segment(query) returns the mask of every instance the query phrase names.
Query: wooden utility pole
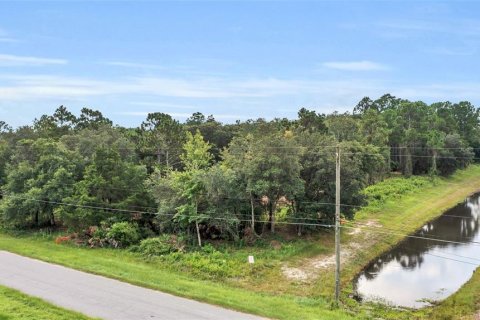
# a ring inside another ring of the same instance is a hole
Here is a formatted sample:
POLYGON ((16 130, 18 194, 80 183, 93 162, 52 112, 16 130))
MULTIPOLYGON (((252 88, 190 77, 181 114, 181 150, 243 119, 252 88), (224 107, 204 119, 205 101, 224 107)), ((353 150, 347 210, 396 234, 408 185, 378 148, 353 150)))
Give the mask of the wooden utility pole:
POLYGON ((338 305, 340 290, 340 148, 337 144, 336 151, 336 187, 335 210, 335 252, 336 258, 335 281, 335 301, 338 305))

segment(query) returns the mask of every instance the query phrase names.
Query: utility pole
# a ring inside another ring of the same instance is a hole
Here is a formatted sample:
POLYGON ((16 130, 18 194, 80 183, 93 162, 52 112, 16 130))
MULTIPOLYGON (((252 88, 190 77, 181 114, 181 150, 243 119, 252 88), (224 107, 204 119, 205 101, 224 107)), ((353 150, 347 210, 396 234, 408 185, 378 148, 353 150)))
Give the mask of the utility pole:
POLYGON ((335 210, 335 251, 336 259, 335 282, 335 301, 337 305, 339 301, 340 287, 340 148, 337 144, 336 151, 336 187, 335 210))

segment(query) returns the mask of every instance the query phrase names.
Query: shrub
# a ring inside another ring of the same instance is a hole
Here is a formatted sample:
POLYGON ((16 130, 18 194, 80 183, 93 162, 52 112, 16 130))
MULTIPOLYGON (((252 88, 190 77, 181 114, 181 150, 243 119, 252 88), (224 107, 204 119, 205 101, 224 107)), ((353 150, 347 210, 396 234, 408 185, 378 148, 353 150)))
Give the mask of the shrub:
POLYGON ((149 238, 142 241, 141 242, 137 250, 142 254, 146 256, 160 256, 175 252, 183 251, 184 245, 182 239, 177 237, 173 235, 163 235, 153 238, 149 238))
POLYGON ((136 243, 140 240, 139 230, 137 226, 128 222, 118 222, 113 224, 106 234, 108 239, 110 243, 113 247, 127 247, 136 243))
POLYGON ((391 178, 365 188, 362 193, 366 198, 368 205, 366 209, 370 211, 374 211, 381 207, 387 201, 393 201, 402 197, 407 194, 410 194, 428 185, 432 185, 432 180, 427 177, 412 177, 408 178, 400 177, 395 178, 391 178))

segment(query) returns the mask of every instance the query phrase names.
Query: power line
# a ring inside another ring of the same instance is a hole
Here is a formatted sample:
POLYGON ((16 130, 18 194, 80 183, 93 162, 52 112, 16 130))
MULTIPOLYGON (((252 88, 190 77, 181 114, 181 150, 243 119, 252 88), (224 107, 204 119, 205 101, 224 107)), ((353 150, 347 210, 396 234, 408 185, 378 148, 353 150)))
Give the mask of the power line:
MULTIPOLYGON (((16 198, 41 202, 44 203, 48 203, 65 206, 69 206, 85 208, 89 209, 107 211, 129 213, 143 213, 148 214, 169 216, 173 218, 176 214, 145 212, 134 211, 121 209, 102 207, 83 205, 53 201, 42 200, 22 197, 18 197, 16 198)), ((398 235, 402 236, 406 238, 412 238, 428 240, 441 242, 445 243, 460 244, 466 244, 475 245, 476 242, 472 243, 453 241, 442 239, 402 234, 396 233, 398 235)), ((336 225, 330 224, 313 223, 297 222, 289 222, 279 221, 275 224, 286 225, 291 225, 312 226, 328 228, 332 228, 336 225)), ((250 220, 233 218, 213 217, 207 218, 211 220, 216 220, 234 222, 251 222, 250 220)), ((368 230, 373 232, 385 234, 395 234, 390 232, 384 232, 376 230, 368 230)), ((439 256, 437 257, 455 261, 460 262, 464 262, 460 260, 439 256)), ((258 220, 255 222, 264 223, 271 223, 271 220, 258 220)), ((355 229, 358 227, 351 227, 342 225, 339 227, 355 229)), ((468 257, 463 258, 478 260, 477 259, 468 257)), ((436 256, 436 255, 428 253, 430 255, 436 256)), ((471 264, 473 263, 465 262, 467 263, 471 264)), ((362 226, 361 228, 366 228, 362 226)))
MULTIPOLYGON (((403 150, 407 149, 412 150, 471 150, 480 150, 480 148, 469 147, 438 147, 416 146, 378 146, 369 144, 368 146, 372 148, 378 149, 399 150, 403 150)), ((333 145, 329 145, 314 147, 297 145, 299 146, 262 146, 262 149, 310 149, 319 149, 323 148, 328 149, 334 149, 338 146, 333 145)), ((161 151, 184 151, 184 148, 182 146, 176 147, 169 146, 160 148, 161 151)), ((144 150, 134 147, 129 148, 125 147, 119 147, 114 150, 132 150, 141 152, 144 150)), ((343 145, 339 145, 340 149, 354 148, 356 146, 343 145)), ((364 147, 366 145, 358 141, 354 140, 350 140, 346 142, 357 142, 364 147)), ((157 146, 146 147, 149 149, 155 149, 156 151, 157 146)), ((157 155, 157 153, 153 153, 150 155, 157 155)), ((237 149, 241 149, 241 145, 240 147, 237 149)), ((249 152, 246 149, 245 152, 249 152)))
MULTIPOLYGON (((403 231, 395 228, 381 226, 369 225, 365 223, 350 221, 345 222, 348 224, 350 224, 350 226, 354 226, 359 229, 363 227, 367 228, 378 229, 387 230, 390 231, 399 232, 403 231)), ((476 237, 464 237, 462 236, 458 238, 460 238, 468 240, 475 238, 476 237)), ((467 243, 479 243, 480 245, 480 242, 472 241, 471 241, 467 243)), ((434 237, 433 237, 432 239, 438 239, 434 237)))
POLYGON ((461 258, 463 258, 471 260, 480 261, 480 259, 476 258, 469 257, 465 256, 452 253, 448 252, 439 252, 442 254, 450 255, 455 256, 461 258))
MULTIPOLYGON (((427 250, 423 252, 419 252, 419 250, 402 244, 401 249, 405 249, 405 250, 415 254, 417 254, 421 256, 426 255, 437 257, 442 259, 454 261, 462 263, 476 266, 480 266, 480 264, 469 261, 462 260, 449 257, 447 257, 432 253, 427 249, 427 250)), ((440 252, 440 253, 448 256, 449 255, 465 259, 472 260, 480 261, 480 259, 459 255, 454 254, 446 252, 440 252)), ((381 261, 382 265, 384 265, 393 261, 393 259, 388 261, 386 259, 382 259, 381 261)), ((405 269, 405 267, 403 266, 398 266, 397 268, 405 269)), ((358 259, 357 258, 357 262, 359 262, 363 265, 363 262, 358 261, 358 259)), ((397 267, 395 266, 389 266, 389 268, 393 267, 397 267)), ((383 256, 384 255, 380 255, 379 258, 383 256)))
MULTIPOLYGON (((75 204, 56 201, 43 200, 31 198, 17 196, 5 195, 14 198, 28 200, 37 202, 54 204, 63 206, 67 206, 106 211, 127 213, 136 214, 148 214, 153 215, 168 216, 173 217, 178 214, 173 214, 156 212, 134 211, 130 210, 105 207, 85 205, 75 204)), ((327 227, 331 227, 334 225, 328 224, 313 223, 297 222, 289 222, 279 221, 275 224, 298 225, 312 226, 327 227)), ((206 219, 221 220, 236 222, 238 221, 243 222, 249 222, 252 220, 245 220, 234 218, 210 217, 206 219)), ((256 220, 256 222, 268 223, 272 222, 269 220, 256 220)))
MULTIPOLYGON (((261 203, 265 201, 261 198, 256 198, 252 199, 248 198, 232 197, 220 197, 220 199, 225 200, 253 201, 257 203, 261 203)), ((296 203, 303 204, 312 204, 326 206, 335 206, 336 204, 332 202, 306 201, 299 201, 296 203)), ((362 205, 340 204, 341 207, 355 208, 362 209, 368 208, 368 204, 363 206, 362 205)), ((476 219, 473 217, 467 217, 451 215, 445 214, 440 215, 436 218, 449 217, 463 219, 476 219)), ((301 217, 286 217, 291 219, 306 220, 310 220, 317 221, 321 218, 301 217)), ((137 208, 157 210, 157 207, 152 207, 132 205, 127 205, 132 208, 137 208)), ((393 205, 388 205, 389 208, 395 208, 404 209, 404 206, 393 205)), ((88 203, 101 206, 105 203, 97 202, 90 202, 88 203)), ((127 188, 112 188, 115 190, 123 190, 127 191, 132 190, 127 188)), ((74 185, 74 183, 63 183, 59 185, 74 185)), ((4 192, 0 192, 0 194, 7 196, 9 195, 4 192)), ((133 189, 133 191, 139 191, 145 192, 145 190, 137 190, 133 189)), ((142 212, 137 210, 138 211, 129 210, 135 212, 142 212)), ((206 193, 202 196, 209 196, 206 193)), ((435 193, 438 195, 442 195, 441 193, 435 193)), ((381 204, 385 205, 385 201, 381 204)), ((454 183, 449 185, 455 185, 454 183)), ((380 207, 378 210, 382 210, 380 207)), ((246 216, 248 215, 244 214, 246 216)))
POLYGON ((426 252, 424 254, 440 258, 445 259, 462 263, 467 264, 473 265, 479 268, 480 264, 469 262, 447 257, 437 255, 426 252))
POLYGON ((344 228, 355 229, 359 228, 361 229, 363 228, 375 233, 389 234, 401 236, 407 238, 421 239, 425 240, 441 242, 446 243, 457 244, 466 245, 464 244, 480 246, 480 242, 462 242, 443 239, 437 238, 426 237, 422 236, 408 235, 399 233, 395 233, 390 231, 381 231, 377 230, 367 227, 363 226, 359 227, 355 227, 342 225, 340 226, 344 228))

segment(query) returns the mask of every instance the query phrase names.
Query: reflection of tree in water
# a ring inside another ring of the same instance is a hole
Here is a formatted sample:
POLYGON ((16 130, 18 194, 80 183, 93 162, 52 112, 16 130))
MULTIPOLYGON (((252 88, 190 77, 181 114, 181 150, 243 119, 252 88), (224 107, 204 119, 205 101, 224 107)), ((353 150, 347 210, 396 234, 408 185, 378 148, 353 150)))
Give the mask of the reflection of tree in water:
MULTIPOLYGON (((479 232, 480 222, 480 193, 470 198, 464 203, 457 206, 447 211, 445 215, 427 224, 414 234, 416 236, 434 238, 458 242, 471 242, 475 236, 479 232)), ((424 260, 423 257, 426 252, 437 249, 460 246, 461 244, 414 238, 406 238, 390 251, 381 255, 368 266, 361 275, 370 280, 374 279, 384 266, 395 260, 403 269, 412 270, 421 266, 424 260)))

